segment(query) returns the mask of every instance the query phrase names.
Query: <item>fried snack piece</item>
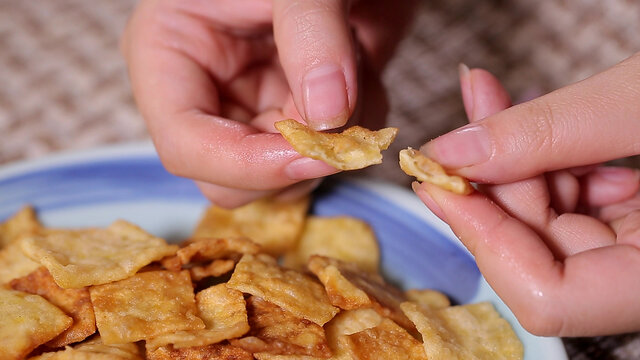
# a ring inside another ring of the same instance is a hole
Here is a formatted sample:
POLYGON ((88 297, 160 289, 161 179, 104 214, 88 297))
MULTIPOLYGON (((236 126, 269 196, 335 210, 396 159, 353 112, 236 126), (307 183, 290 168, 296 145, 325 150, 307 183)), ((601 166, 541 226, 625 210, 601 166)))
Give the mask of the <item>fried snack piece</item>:
POLYGON ((444 294, 438 291, 430 289, 410 289, 405 292, 407 299, 420 305, 436 310, 444 308, 451 306, 449 298, 444 294))
POLYGON ((180 331, 164 334, 146 341, 147 349, 152 349, 172 343, 174 348, 178 349, 187 347, 202 346, 241 336, 249 331, 246 305, 242 292, 229 288, 223 283, 208 288, 199 292, 196 296, 196 301, 199 312, 199 316, 205 324, 205 329, 190 331, 180 331))
MULTIPOLYGON (((253 356, 258 360, 316 360, 325 359, 319 357, 300 355, 282 355, 267 353, 254 353, 253 356)), ((335 357, 331 357, 332 360, 337 360, 335 357)))
POLYGON ((67 346, 64 350, 53 352, 43 353, 42 355, 30 358, 28 360, 118 360, 143 360, 143 355, 136 344, 131 343, 107 345, 103 344, 100 336, 95 336, 90 340, 83 342, 72 347, 67 346))
POLYGON ((165 271, 151 271, 137 274, 129 278, 115 282, 91 287, 89 291, 94 308, 98 329, 105 344, 126 343, 156 337, 162 334, 183 330, 197 330, 205 328, 203 321, 198 317, 193 288, 188 271, 177 272, 165 271))
POLYGON ((430 360, 449 359, 476 359, 480 360, 489 359, 504 360, 523 359, 523 346, 506 320, 502 319, 490 303, 486 302, 467 305, 455 306, 437 310, 430 310, 409 301, 401 305, 402 310, 415 324, 422 336, 425 350, 430 360))
POLYGON ((21 359, 38 346, 56 337, 70 326, 73 320, 62 311, 40 296, 7 289, 0 287, 0 359, 21 359))
POLYGON ((340 170, 352 170, 359 169, 382 162, 382 156, 381 151, 387 149, 396 137, 398 129, 392 127, 374 131, 358 126, 353 126, 340 133, 327 133, 315 131, 292 119, 275 122, 275 127, 293 147, 301 155, 322 161, 340 170))
POLYGON ((364 330, 378 326, 384 318, 372 309, 363 308, 363 309, 350 310, 342 311, 329 322, 325 326, 325 331, 328 342, 333 354, 332 360, 352 360, 350 348, 346 335, 350 335, 364 330))
POLYGON ((277 305, 296 316, 309 320, 321 326, 333 318, 340 310, 331 305, 323 286, 306 274, 280 267, 272 257, 262 254, 257 256, 246 254, 236 266, 235 270, 227 284, 231 288, 260 297, 267 301, 277 305))
POLYGON ((32 260, 23 253, 20 242, 12 242, 0 250, 0 284, 7 283, 13 279, 24 276, 30 273, 40 267, 40 264, 32 260))
POLYGON ((237 347, 224 343, 220 343, 197 347, 193 347, 178 349, 176 349, 170 346, 164 346, 153 350, 147 349, 146 354, 146 358, 149 360, 173 360, 177 359, 184 360, 253 360, 251 353, 237 347))
POLYGON ((474 190, 468 180, 459 176, 447 174, 443 167, 439 164, 425 156, 421 153, 412 148, 408 148, 400 151, 399 156, 399 161, 401 169, 407 174, 414 177, 421 182, 428 182, 448 191, 458 194, 465 195, 469 194, 474 190))
POLYGON ((178 271, 191 262, 203 262, 220 259, 238 259, 244 254, 257 254, 261 249, 261 247, 249 239, 244 237, 230 237, 225 238, 194 238, 189 240, 178 250, 174 256, 166 258, 161 261, 163 265, 169 270, 178 271))
POLYGON ((45 266, 53 276, 57 284, 64 288, 80 288, 86 286, 103 284, 127 278, 144 266, 154 261, 175 253, 178 248, 176 245, 168 245, 165 240, 152 236, 138 227, 120 219, 105 229, 67 230, 60 230, 24 238, 21 243, 23 251, 30 257, 45 266))
POLYGON ((347 336, 348 342, 353 360, 377 360, 381 359, 394 360, 426 360, 432 358, 427 358, 423 347, 421 343, 413 337, 404 329, 389 319, 385 318, 376 326, 347 336))
POLYGON ((361 269, 374 273, 378 271, 380 260, 380 252, 376 236, 370 226, 362 220, 348 216, 328 217, 308 216, 300 239, 295 250, 286 254, 284 258, 284 265, 296 269, 304 269, 311 255, 322 255, 357 264, 361 269))
POLYGON ((406 301, 405 295, 396 288, 386 283, 381 276, 363 271, 354 264, 318 255, 314 255, 310 258, 308 266, 310 271, 314 273, 324 285, 327 293, 332 304, 346 310, 368 307, 372 307, 382 315, 392 319, 407 329, 413 329, 414 325, 406 317, 400 309, 400 303, 406 301))
POLYGON ((267 198, 255 201, 246 205, 230 210, 215 206, 208 208, 193 234, 192 238, 224 238, 245 237, 252 240, 261 246, 263 251, 273 255, 279 255, 293 248, 303 226, 307 213, 310 201, 310 197, 305 197, 289 202, 277 201, 267 198))
POLYGON ((188 269, 191 275, 192 281, 199 281, 207 277, 217 277, 232 271, 235 265, 235 261, 231 260, 219 259, 211 262, 210 264, 201 266, 195 266, 188 269))
POLYGON ((36 216, 34 209, 29 206, 25 206, 3 223, 0 223, 0 249, 1 249, 16 241, 21 237, 25 235, 30 235, 35 233, 42 228, 42 227, 36 216))
POLYGON ((325 337, 324 328, 308 320, 297 317, 276 305, 255 296, 247 298, 247 310, 251 329, 247 337, 230 340, 231 344, 245 349, 253 353, 260 352, 282 355, 304 355, 328 358, 332 355, 325 337))
POLYGON ((46 343, 47 347, 56 348, 69 344, 81 341, 96 332, 95 317, 92 304, 91 304, 89 292, 87 288, 75 289, 64 289, 59 287, 55 282, 46 268, 41 267, 24 277, 12 280, 9 284, 13 289, 28 293, 39 295, 62 310, 73 319, 73 324, 69 328, 52 340, 46 343))

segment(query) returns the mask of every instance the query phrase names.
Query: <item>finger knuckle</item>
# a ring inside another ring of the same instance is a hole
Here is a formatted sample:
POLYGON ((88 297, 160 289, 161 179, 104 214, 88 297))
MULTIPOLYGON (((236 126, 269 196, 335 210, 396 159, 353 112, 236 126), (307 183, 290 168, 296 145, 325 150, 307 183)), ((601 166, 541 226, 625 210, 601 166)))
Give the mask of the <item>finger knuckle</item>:
POLYGON ((525 105, 523 117, 524 121, 519 121, 516 130, 517 137, 515 141, 517 150, 526 151, 534 150, 541 154, 553 155, 557 152, 559 133, 563 132, 560 128, 562 123, 558 116, 560 116, 556 106, 543 101, 531 102, 525 105))

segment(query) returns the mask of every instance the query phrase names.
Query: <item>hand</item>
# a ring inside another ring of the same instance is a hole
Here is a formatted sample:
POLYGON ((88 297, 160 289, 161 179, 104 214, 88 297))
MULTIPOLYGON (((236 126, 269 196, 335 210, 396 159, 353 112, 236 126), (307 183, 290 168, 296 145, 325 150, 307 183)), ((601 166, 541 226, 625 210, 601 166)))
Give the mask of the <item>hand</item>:
POLYGON ((339 171, 322 162, 302 157, 274 130, 273 123, 284 118, 297 119, 316 129, 329 129, 343 126, 350 117, 355 121, 360 117, 367 120, 366 127, 377 128, 383 124, 386 108, 385 98, 377 76, 388 59, 407 21, 413 1, 392 2, 383 0, 364 1, 332 0, 325 1, 279 0, 234 0, 200 1, 142 0, 132 16, 122 39, 121 48, 128 64, 133 93, 164 166, 173 174, 195 179, 203 193, 219 206, 234 207, 267 195, 295 196, 310 191, 319 178, 339 171))
POLYGON ((458 173, 485 184, 479 185, 479 191, 467 196, 454 195, 427 184, 413 186, 428 207, 449 225, 474 256, 481 271, 491 286, 512 310, 525 329, 537 335, 554 336, 590 336, 640 330, 640 282, 636 281, 640 268, 640 220, 639 171, 627 168, 598 166, 593 164, 640 152, 640 105, 640 56, 635 56, 605 72, 527 103, 511 107, 508 95, 496 79, 484 70, 460 71, 463 99, 471 124, 443 136, 425 145, 421 150, 458 173))

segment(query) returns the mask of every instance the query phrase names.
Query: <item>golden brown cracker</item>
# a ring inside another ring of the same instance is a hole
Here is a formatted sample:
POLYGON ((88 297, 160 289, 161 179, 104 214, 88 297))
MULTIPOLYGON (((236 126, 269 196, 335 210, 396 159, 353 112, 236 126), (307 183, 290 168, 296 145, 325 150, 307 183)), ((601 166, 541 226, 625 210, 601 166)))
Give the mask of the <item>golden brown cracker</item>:
POLYGON ((23 251, 30 257, 40 263, 48 269, 58 285, 64 288, 80 288, 86 286, 103 284, 127 278, 144 266, 154 261, 175 253, 178 247, 174 245, 168 245, 165 240, 152 236, 136 226, 120 219, 105 229, 61 230, 24 238, 21 243, 23 251))
POLYGON ((434 311, 411 302, 401 304, 402 309, 415 324, 422 337, 426 354, 430 360, 459 359, 483 359, 511 360, 523 358, 523 346, 506 320, 500 317, 491 304, 487 302, 467 305, 454 306, 434 311))
POLYGON ((242 336, 249 331, 246 305, 242 292, 229 288, 223 283, 208 288, 199 292, 196 296, 196 301, 200 317, 206 326, 203 330, 179 331, 169 333, 147 340, 147 348, 151 349, 170 344, 175 348, 181 348, 207 345, 242 336))
POLYGON ((383 315, 392 319, 407 329, 411 329, 415 326, 406 317, 400 309, 400 304, 406 300, 405 295, 392 285, 386 283, 380 275, 362 271, 357 265, 322 256, 314 255, 309 259, 309 270, 316 274, 325 287, 327 293, 333 305, 340 307, 347 310, 370 306, 383 315), (365 300, 365 294, 369 301, 365 300))
POLYGON ((386 128, 374 131, 358 126, 348 128, 340 133, 328 133, 316 131, 292 119, 275 122, 276 128, 293 147, 301 155, 322 161, 340 170, 352 170, 359 169, 382 162, 382 156, 381 151, 387 149, 396 137, 398 128, 386 128))
POLYGON ((245 349, 253 353, 258 352, 267 352, 272 354, 289 355, 302 355, 315 356, 327 358, 331 356, 331 351, 326 340, 324 329, 320 326, 308 320, 297 317, 276 305, 255 296, 247 298, 247 312, 251 329, 245 338, 231 340, 231 344, 245 349))
POLYGON ((105 344, 125 343, 156 337, 162 334, 183 330, 197 330, 205 328, 203 321, 198 317, 192 283, 187 271, 178 272, 164 271, 151 271, 137 274, 129 278, 115 282, 91 287, 90 293, 96 317, 97 327, 105 344))
POLYGON ((380 253, 377 238, 371 227, 361 219, 345 216, 327 217, 309 216, 303 229, 302 234, 295 249, 284 256, 284 264, 289 267, 297 269, 305 269, 310 255, 322 255, 348 262, 356 263, 361 269, 371 272, 378 272, 380 260, 380 253))
POLYGON ((13 279, 24 276, 30 273, 40 267, 40 264, 34 261, 25 255, 19 242, 12 242, 0 250, 0 284, 7 283, 13 279))
POLYGON ((46 268, 41 267, 24 277, 12 280, 9 285, 15 290, 33 294, 40 295, 52 304, 56 306, 73 319, 73 324, 69 328, 52 340, 46 343, 47 347, 55 348, 81 341, 96 332, 95 317, 90 298, 89 292, 87 288, 74 289, 64 289, 59 287, 55 282, 46 268))
POLYGON ((323 286, 311 277, 299 272, 282 268, 276 263, 274 259, 266 255, 255 256, 247 254, 238 263, 231 278, 228 283, 229 287, 260 297, 279 306, 297 316, 311 321, 321 326, 330 320, 339 310, 331 305, 323 286))
POLYGON ((40 296, 7 289, 0 287, 0 334, 0 359, 21 359, 38 346, 51 340, 71 326, 73 320, 61 310, 40 296))
POLYGON ((413 337, 404 329, 389 319, 384 318, 377 326, 352 334, 347 335, 348 342, 353 360, 377 360, 381 359, 392 360, 426 360, 428 359, 421 343, 413 337))
POLYGON ((0 224, 0 249, 1 249, 16 241, 23 236, 33 234, 40 230, 42 226, 38 220, 34 210, 31 206, 25 206, 4 222, 0 224))
POLYGON ((408 148, 400 151, 399 156, 399 161, 401 169, 407 174, 414 177, 421 182, 428 182, 448 191, 458 194, 465 195, 469 194, 473 192, 473 188, 467 179, 461 177, 456 175, 449 175, 441 165, 412 148, 408 148))
POLYGON ((240 348, 224 343, 220 343, 203 346, 176 349, 171 346, 165 346, 153 349, 147 349, 145 357, 149 360, 174 360, 178 359, 183 360, 253 360, 252 354, 240 348))
MULTIPOLYGON (((215 206, 208 208, 195 230, 192 238, 232 238, 245 237, 250 239, 262 247, 262 251, 275 255, 279 255, 293 248, 301 232, 307 213, 310 201, 310 197, 303 197, 294 201, 279 201, 269 198, 265 198, 231 210, 215 206)), ((252 253, 247 250, 242 253, 252 253)))

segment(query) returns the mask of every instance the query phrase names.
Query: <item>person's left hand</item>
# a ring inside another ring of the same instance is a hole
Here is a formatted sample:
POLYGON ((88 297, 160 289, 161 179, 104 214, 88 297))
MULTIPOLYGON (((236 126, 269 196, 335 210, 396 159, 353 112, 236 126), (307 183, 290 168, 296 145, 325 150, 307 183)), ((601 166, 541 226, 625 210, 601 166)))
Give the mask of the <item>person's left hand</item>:
MULTIPOLYGON (((437 215, 449 224, 455 233, 475 257, 479 268, 491 286, 512 310, 525 329, 537 335, 554 336, 590 336, 640 330, 640 283, 637 278, 640 268, 640 219, 639 172, 634 169, 593 165, 552 171, 526 179, 495 185, 479 185, 477 191, 467 196, 453 194, 429 184, 414 183, 414 189, 423 202, 437 215)), ((465 107, 471 123, 510 107, 509 96, 495 77, 483 70, 461 68, 461 82, 465 107)))

